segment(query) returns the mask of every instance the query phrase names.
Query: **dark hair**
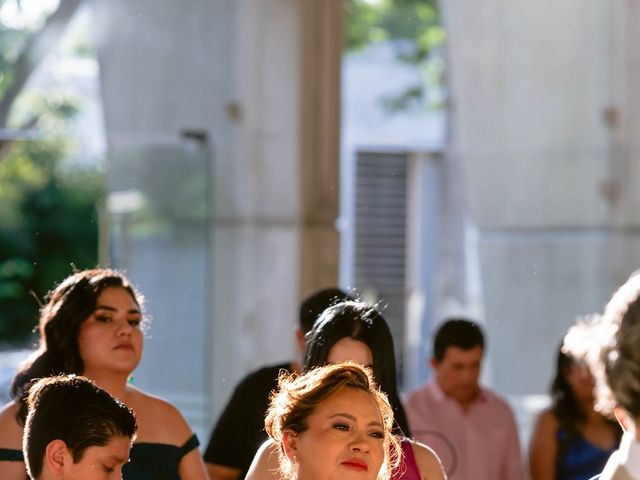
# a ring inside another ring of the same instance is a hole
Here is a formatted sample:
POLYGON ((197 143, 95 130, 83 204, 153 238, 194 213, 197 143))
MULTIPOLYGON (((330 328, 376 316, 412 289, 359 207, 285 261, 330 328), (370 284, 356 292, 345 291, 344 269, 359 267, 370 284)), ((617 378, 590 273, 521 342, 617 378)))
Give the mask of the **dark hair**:
MULTIPOLYGON (((300 434, 308 429, 307 419, 316 408, 339 390, 345 388, 360 390, 368 393, 374 401, 382 419, 382 427, 384 431, 385 475, 381 478, 389 478, 391 470, 396 467, 401 457, 400 444, 392 433, 394 414, 385 394, 378 389, 369 369, 352 362, 345 362, 337 364, 317 367, 300 376, 284 373, 279 377, 278 390, 271 395, 270 404, 265 420, 265 430, 276 443, 282 446, 284 434, 287 430, 300 434)), ((284 478, 292 478, 293 465, 284 458, 280 448, 280 458, 281 472, 284 478)))
POLYGON ((602 342, 599 359, 594 368, 594 372, 598 385, 598 403, 605 412, 610 411, 615 404, 620 405, 632 415, 637 422, 640 417, 640 272, 635 272, 615 293, 605 309, 602 320, 602 334, 600 338, 602 342))
POLYGON ((87 448, 94 446, 104 446, 114 437, 119 436, 133 439, 137 429, 136 418, 132 411, 105 391, 86 378, 73 375, 44 378, 38 381, 31 387, 28 398, 29 412, 26 419, 23 437, 23 447, 27 472, 34 479, 42 474, 44 456, 48 444, 55 440, 62 440, 72 455, 74 463, 79 462, 87 448))
POLYGON ((578 423, 586 419, 585 413, 576 398, 573 390, 567 380, 567 375, 575 363, 574 359, 563 352, 562 343, 558 348, 556 360, 556 371, 550 387, 550 395, 552 402, 551 411, 560 423, 560 425, 570 431, 576 431, 576 427, 578 423))
POLYGON ((142 310, 143 306, 143 298, 132 285, 125 275, 116 270, 98 268, 76 272, 68 277, 46 295, 46 304, 40 309, 39 328, 39 347, 20 367, 13 380, 11 387, 11 396, 22 403, 16 419, 23 424, 27 413, 26 400, 30 383, 33 379, 62 374, 82 374, 84 367, 79 351, 77 338, 81 324, 92 314, 96 307, 98 297, 106 288, 117 287, 125 289, 142 310))
POLYGON ((349 294, 338 288, 328 288, 319 291, 311 295, 301 302, 299 316, 299 327, 305 334, 312 329, 315 322, 326 309, 340 302, 353 299, 349 294))
POLYGON ((386 321, 376 309, 364 303, 352 301, 346 301, 326 309, 307 336, 307 346, 305 354, 304 370, 307 371, 313 368, 327 364, 329 353, 333 346, 341 339, 348 338, 361 341, 368 346, 372 353, 373 359, 373 372, 377 383, 386 394, 393 409, 396 423, 394 431, 410 437, 410 432, 404 409, 399 398, 397 386, 395 354, 393 339, 386 321))
MULTIPOLYGON (((575 441, 579 441, 583 436, 579 428, 580 423, 587 419, 586 413, 581 406, 576 397, 573 389, 567 380, 567 376, 570 370, 580 362, 584 361, 587 345, 584 340, 588 340, 589 330, 593 328, 593 323, 578 322, 572 327, 564 338, 557 351, 555 375, 550 386, 551 410, 560 427, 565 430, 566 435, 558 437, 556 460, 556 472, 560 472, 569 450, 575 441), (576 339, 580 334, 582 338, 576 339), (568 337, 573 336, 573 341, 568 337)), ((614 420, 604 417, 610 425, 613 432, 622 433, 614 420)))
POLYGON ((445 321, 438 329, 434 337, 433 350, 433 356, 439 363, 444 359, 447 347, 457 347, 465 350, 469 350, 476 347, 481 347, 484 351, 485 347, 485 339, 481 327, 476 323, 467 319, 457 318, 453 318, 445 321))

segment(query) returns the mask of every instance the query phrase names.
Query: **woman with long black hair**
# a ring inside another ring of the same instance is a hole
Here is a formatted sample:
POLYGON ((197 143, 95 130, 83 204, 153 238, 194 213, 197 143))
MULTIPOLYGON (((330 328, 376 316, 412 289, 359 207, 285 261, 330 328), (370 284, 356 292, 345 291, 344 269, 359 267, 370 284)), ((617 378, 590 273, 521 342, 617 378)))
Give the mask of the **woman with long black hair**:
MULTIPOLYGON (((426 446, 410 439, 410 434, 404 410, 400 401, 397 388, 395 355, 392 336, 384 317, 373 307, 362 302, 346 301, 329 308, 321 315, 307 336, 304 371, 308 371, 316 367, 348 361, 352 361, 371 368, 376 382, 387 396, 394 413, 394 434, 401 440, 402 462, 393 472, 392 479, 397 480, 443 480, 445 476, 439 460, 433 451, 426 446)), ((246 478, 248 480, 261 480, 278 479, 276 460, 278 456, 274 454, 274 444, 266 442, 258 452, 246 478)))

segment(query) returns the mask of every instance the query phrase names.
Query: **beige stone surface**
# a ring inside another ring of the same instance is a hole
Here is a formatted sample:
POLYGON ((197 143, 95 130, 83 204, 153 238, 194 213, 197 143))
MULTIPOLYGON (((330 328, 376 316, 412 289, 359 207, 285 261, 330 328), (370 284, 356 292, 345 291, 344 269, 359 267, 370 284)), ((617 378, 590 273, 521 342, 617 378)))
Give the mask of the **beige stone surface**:
POLYGON ((490 337, 489 366, 495 387, 510 394, 540 393, 546 389, 557 341, 576 315, 600 310, 614 289, 638 264, 640 213, 638 140, 640 105, 636 86, 640 70, 637 51, 639 11, 632 2, 606 2, 598 0, 534 1, 493 0, 482 2, 442 1, 447 33, 451 84, 452 142, 449 148, 462 159, 470 219, 478 228, 477 251, 479 255, 484 317, 490 337))
MULTIPOLYGON (((97 44, 109 147, 119 150, 130 144, 150 142, 178 142, 183 129, 195 129, 208 133, 211 164, 209 175, 211 202, 206 293, 202 326, 196 337, 207 342, 204 356, 182 340, 175 347, 176 364, 188 372, 188 361, 203 366, 192 374, 199 381, 196 389, 178 375, 168 396, 179 401, 184 390, 204 399, 212 420, 226 401, 236 381, 249 370, 261 364, 289 359, 294 353, 293 332, 301 296, 317 288, 337 284, 338 241, 334 223, 338 213, 339 73, 341 55, 342 3, 338 0, 311 1, 283 0, 192 0, 186 9, 184 2, 148 0, 93 0, 97 44)), ((181 326, 159 321, 156 336, 173 336, 181 326)), ((145 361, 145 369, 154 369, 153 351, 145 361)), ((141 288, 150 279, 140 278, 141 288)))

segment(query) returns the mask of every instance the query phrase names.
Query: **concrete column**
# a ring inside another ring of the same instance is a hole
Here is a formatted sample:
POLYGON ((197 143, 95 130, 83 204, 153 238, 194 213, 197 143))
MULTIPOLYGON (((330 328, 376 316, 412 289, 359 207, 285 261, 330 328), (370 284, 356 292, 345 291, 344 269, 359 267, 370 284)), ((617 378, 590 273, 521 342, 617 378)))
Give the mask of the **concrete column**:
MULTIPOLYGON (((132 278, 145 295, 152 320, 141 365, 134 374, 134 382, 149 392, 166 397, 175 403, 202 438, 206 438, 213 414, 209 397, 212 374, 208 354, 215 347, 207 342, 210 326, 214 321, 208 300, 213 289, 209 280, 210 237, 207 232, 213 204, 207 201, 207 190, 218 192, 218 171, 213 168, 213 158, 220 159, 214 166, 234 164, 237 126, 229 119, 227 107, 235 97, 234 57, 236 5, 234 1, 191 0, 188 6, 170 1, 143 0, 135 2, 123 0, 92 0, 94 33, 98 55, 108 148, 108 190, 136 189, 157 220, 145 226, 138 221, 140 211, 128 212, 128 231, 134 238, 122 239, 129 246, 124 265, 112 254, 116 267, 127 267, 132 278), (183 130, 197 130, 208 136, 208 143, 200 146, 181 140, 183 130)), ((244 187, 236 176, 227 175, 227 184, 239 189, 244 187)), ((117 226, 117 214, 111 227, 113 233, 117 226)))
MULTIPOLYGON (((443 0, 442 7, 447 33, 454 136, 449 152, 460 157, 464 170, 470 220, 477 226, 484 309, 489 341, 490 376, 498 390, 513 394, 544 393, 550 379, 554 352, 560 339, 576 315, 601 310, 619 275, 613 259, 619 248, 637 249, 637 239, 629 234, 620 239, 618 225, 637 225, 630 209, 620 210, 626 198, 637 206, 637 189, 622 189, 618 205, 612 201, 611 184, 616 192, 614 167, 630 182, 637 182, 638 173, 627 159, 616 160, 611 153, 629 148, 630 140, 612 149, 612 131, 606 119, 616 87, 610 60, 632 45, 629 36, 617 41, 613 9, 623 9, 627 27, 631 28, 630 3, 572 0, 564 2, 517 2, 498 0, 480 2, 443 0)), ((631 126, 637 110, 633 101, 624 101, 622 115, 631 126)), ((637 73, 628 56, 621 64, 637 73)), ((633 257, 624 253, 627 270, 633 257)), ((620 78, 629 79, 629 73, 620 72, 620 78)), ((635 95, 630 88, 623 95, 635 95)))
POLYGON ((640 193, 638 189, 640 178, 640 96, 637 90, 637 85, 640 78, 640 58, 635 46, 640 39, 640 11, 634 2, 617 2, 611 4, 607 20, 610 25, 610 38, 608 55, 604 60, 611 76, 610 101, 602 115, 610 133, 610 179, 603 190, 614 211, 613 221, 615 236, 615 248, 613 253, 615 262, 614 279, 615 285, 621 285, 633 270, 640 267, 640 193))
POLYGON ((301 205, 300 260, 300 279, 299 290, 301 299, 323 287, 336 285, 338 277, 339 238, 335 223, 339 210, 340 67, 343 49, 343 0, 314 0, 302 2, 302 88, 300 101, 301 109, 300 193, 301 205))
POLYGON ((213 347, 214 409, 225 401, 235 380, 247 371, 267 362, 287 360, 294 356, 293 335, 300 298, 314 289, 337 283, 338 241, 334 226, 338 208, 338 100, 342 10, 336 7, 342 2, 300 2, 293 0, 249 0, 239 3, 237 55, 236 59, 238 147, 235 162, 239 177, 246 183, 246 188, 231 190, 221 185, 222 194, 215 199, 214 244, 213 347))
MULTIPOLYGON (((201 422, 206 431, 240 376, 259 365, 289 359, 295 354, 293 334, 300 297, 317 288, 337 283, 338 241, 334 226, 338 205, 339 70, 342 40, 342 1, 254 0, 189 0, 188 5, 170 0, 94 0, 109 145, 112 149, 129 138, 144 140, 175 137, 186 128, 202 130, 209 135, 211 196, 204 299, 172 298, 170 291, 159 288, 148 298, 150 306, 170 300, 178 305, 203 301, 204 327, 190 338, 178 341, 178 331, 193 318, 167 318, 165 311, 154 311, 155 323, 149 343, 156 337, 173 338, 170 360, 198 377, 198 395, 204 396, 210 417, 201 422), (193 342, 202 342, 204 350, 193 349, 193 342)), ((166 395, 179 402, 184 378, 175 376, 166 395)), ((150 351, 143 367, 153 372, 157 360, 150 351)), ((147 388, 153 392, 158 385, 151 374, 147 388)), ((165 196, 170 200, 173 189, 169 183, 165 196)), ((168 358, 165 350, 156 354, 168 358)))

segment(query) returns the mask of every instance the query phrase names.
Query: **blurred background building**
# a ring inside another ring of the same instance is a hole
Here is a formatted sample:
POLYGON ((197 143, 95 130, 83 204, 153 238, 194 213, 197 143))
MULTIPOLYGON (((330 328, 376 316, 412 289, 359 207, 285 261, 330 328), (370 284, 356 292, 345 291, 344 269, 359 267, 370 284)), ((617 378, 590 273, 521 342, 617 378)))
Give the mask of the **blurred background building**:
POLYGON ((339 283, 382 307, 396 338, 404 391, 415 386, 429 376, 430 333, 447 314, 466 314, 484 323, 489 337, 485 381, 512 400, 525 431, 531 412, 543 404, 557 343, 576 315, 600 311, 612 291, 640 264, 637 131, 640 106, 632 85, 640 72, 634 53, 638 12, 628 3, 575 0, 560 2, 381 0, 197 0, 182 2, 154 0, 1 0, 0 5, 2 64, 0 71, 0 242, 0 332, 7 347, 28 346, 38 304, 21 305, 30 290, 40 297, 75 265, 82 269, 98 262, 125 269, 144 293, 152 323, 134 382, 177 403, 203 438, 241 375, 261 364, 285 360, 294 354, 293 332, 300 300, 316 289, 339 283))

